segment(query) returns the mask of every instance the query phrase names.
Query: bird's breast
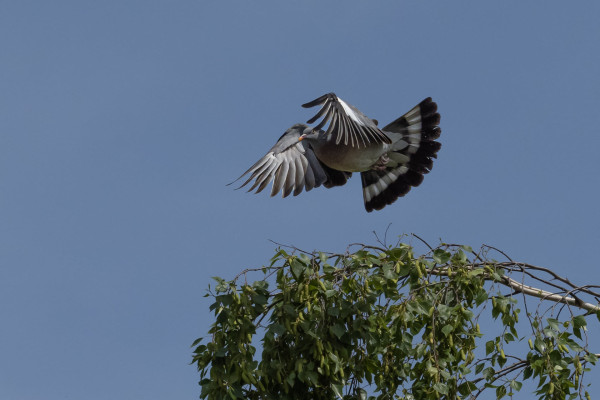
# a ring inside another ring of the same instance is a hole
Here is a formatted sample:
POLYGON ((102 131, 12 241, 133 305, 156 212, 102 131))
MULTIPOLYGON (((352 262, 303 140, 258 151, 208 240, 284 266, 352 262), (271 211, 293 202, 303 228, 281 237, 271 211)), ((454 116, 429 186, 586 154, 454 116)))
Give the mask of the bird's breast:
POLYGON ((320 161, 329 167, 340 171, 355 172, 360 172, 369 170, 379 159, 386 151, 386 145, 378 144, 373 144, 365 146, 356 147, 340 144, 336 145, 334 141, 328 141, 314 148, 315 154, 320 161))

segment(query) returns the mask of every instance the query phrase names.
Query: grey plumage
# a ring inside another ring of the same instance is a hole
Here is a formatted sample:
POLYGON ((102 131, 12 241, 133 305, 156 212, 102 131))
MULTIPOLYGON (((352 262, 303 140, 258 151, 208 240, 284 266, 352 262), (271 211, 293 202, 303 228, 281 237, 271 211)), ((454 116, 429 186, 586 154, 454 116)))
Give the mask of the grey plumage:
POLYGON ((317 114, 306 123, 311 124, 323 117, 322 121, 312 129, 319 131, 328 121, 330 123, 325 135, 334 135, 336 144, 339 144, 344 138, 344 145, 349 145, 359 147, 374 143, 391 143, 391 140, 379 129, 374 121, 367 117, 355 107, 347 103, 331 92, 301 106, 305 108, 310 108, 318 105, 322 107, 317 114))
POLYGON ((369 118, 353 106, 339 98, 332 92, 303 105, 305 108, 317 106, 321 107, 315 116, 306 122, 310 124, 322 119, 313 129, 304 124, 297 124, 288 129, 265 155, 237 179, 250 175, 240 188, 254 181, 249 190, 259 193, 272 181, 271 197, 282 191, 282 196, 297 195, 304 190, 309 191, 322 185, 328 188, 345 184, 353 172, 361 172, 365 207, 368 212, 381 209, 407 193, 411 187, 417 186, 423 181, 423 175, 429 172, 442 144, 435 141, 442 132, 438 126, 440 119, 435 102, 428 98, 401 117, 381 129, 377 125, 377 121, 369 118))

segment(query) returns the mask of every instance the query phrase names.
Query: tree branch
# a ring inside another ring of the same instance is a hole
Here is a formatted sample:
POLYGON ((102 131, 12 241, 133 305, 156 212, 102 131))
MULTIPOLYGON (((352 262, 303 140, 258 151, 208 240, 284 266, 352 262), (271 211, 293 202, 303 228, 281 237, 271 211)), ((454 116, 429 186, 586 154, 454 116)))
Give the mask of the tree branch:
MULTIPOLYGON (((596 305, 584 301, 572 295, 564 295, 547 291, 539 288, 533 287, 517 281, 509 277, 505 276, 497 282, 512 289, 516 292, 521 293, 544 300, 549 300, 558 303, 562 303, 592 312, 600 312, 600 305, 596 305)), ((552 273, 554 279, 567 283, 573 289, 569 290, 559 287, 566 293, 572 293, 578 291, 586 293, 596 297, 597 294, 587 289, 589 285, 578 287, 574 285, 566 279, 552 273)), ((491 263, 481 264, 479 263, 470 265, 470 269, 480 268, 486 265, 491 266, 500 267, 506 269, 513 266, 529 267, 529 265, 511 262, 509 263, 491 263)), ((447 267, 439 267, 431 270, 432 274, 448 276, 448 272, 447 267)), ((484 276, 486 280, 494 280, 488 273, 484 276)), ((545 268, 535 267, 536 270, 546 270, 545 268)), ((538 278, 542 282, 550 284, 550 283, 538 278)), ((558 285, 551 285, 556 287, 558 285)))
POLYGON ((505 285, 510 287, 517 292, 520 292, 535 297, 537 297, 543 300, 548 300, 573 306, 590 311, 600 311, 600 306, 585 302, 574 297, 552 293, 541 289, 532 287, 518 282, 513 279, 508 277, 504 277, 502 283, 505 285))

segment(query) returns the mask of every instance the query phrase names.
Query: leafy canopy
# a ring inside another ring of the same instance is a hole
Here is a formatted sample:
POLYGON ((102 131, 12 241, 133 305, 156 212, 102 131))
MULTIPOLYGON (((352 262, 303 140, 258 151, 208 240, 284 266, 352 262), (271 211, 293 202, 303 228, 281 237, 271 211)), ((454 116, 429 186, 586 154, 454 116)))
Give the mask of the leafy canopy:
POLYGON ((575 307, 587 304, 587 313, 597 313, 597 307, 581 301, 575 294, 585 294, 585 288, 566 290, 547 308, 529 308, 523 324, 521 305, 527 307, 527 296, 550 298, 545 291, 518 283, 532 276, 539 282, 549 282, 539 277, 546 269, 513 262, 499 263, 486 258, 490 248, 484 247, 477 253, 467 246, 443 245, 421 256, 414 256, 412 246, 400 244, 389 249, 361 245, 358 250, 344 254, 307 253, 297 250, 290 254, 280 247, 268 266, 244 271, 231 281, 216 277, 217 285, 207 296, 212 296, 215 319, 207 337, 194 341, 193 361, 200 371, 201 399, 476 399, 483 391, 492 391, 498 399, 515 394, 527 380, 532 381, 539 399, 567 399, 588 397, 583 378, 589 366, 597 361, 597 356, 587 350, 586 315, 575 307), (247 280, 253 274, 262 274, 256 282, 247 280))

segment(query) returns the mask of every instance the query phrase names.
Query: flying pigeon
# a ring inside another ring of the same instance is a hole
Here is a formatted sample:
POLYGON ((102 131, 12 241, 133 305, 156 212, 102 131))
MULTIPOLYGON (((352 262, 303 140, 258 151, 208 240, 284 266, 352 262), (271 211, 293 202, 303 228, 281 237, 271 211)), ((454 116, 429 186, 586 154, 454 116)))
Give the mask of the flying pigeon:
POLYGON ((428 97, 398 119, 380 129, 377 120, 370 119, 356 108, 331 92, 301 106, 305 108, 320 106, 320 111, 306 123, 311 124, 322 119, 314 128, 304 124, 295 124, 286 131, 268 153, 242 174, 238 180, 250 173, 249 177, 239 188, 243 187, 254 180, 249 190, 259 193, 273 180, 271 197, 282 191, 283 196, 296 195, 322 185, 328 188, 344 185, 354 172, 360 172, 362 181, 364 204, 367 212, 381 209, 407 194, 412 187, 420 186, 424 175, 430 171, 442 144, 435 141, 440 135, 440 115, 437 111, 437 104, 428 97))

